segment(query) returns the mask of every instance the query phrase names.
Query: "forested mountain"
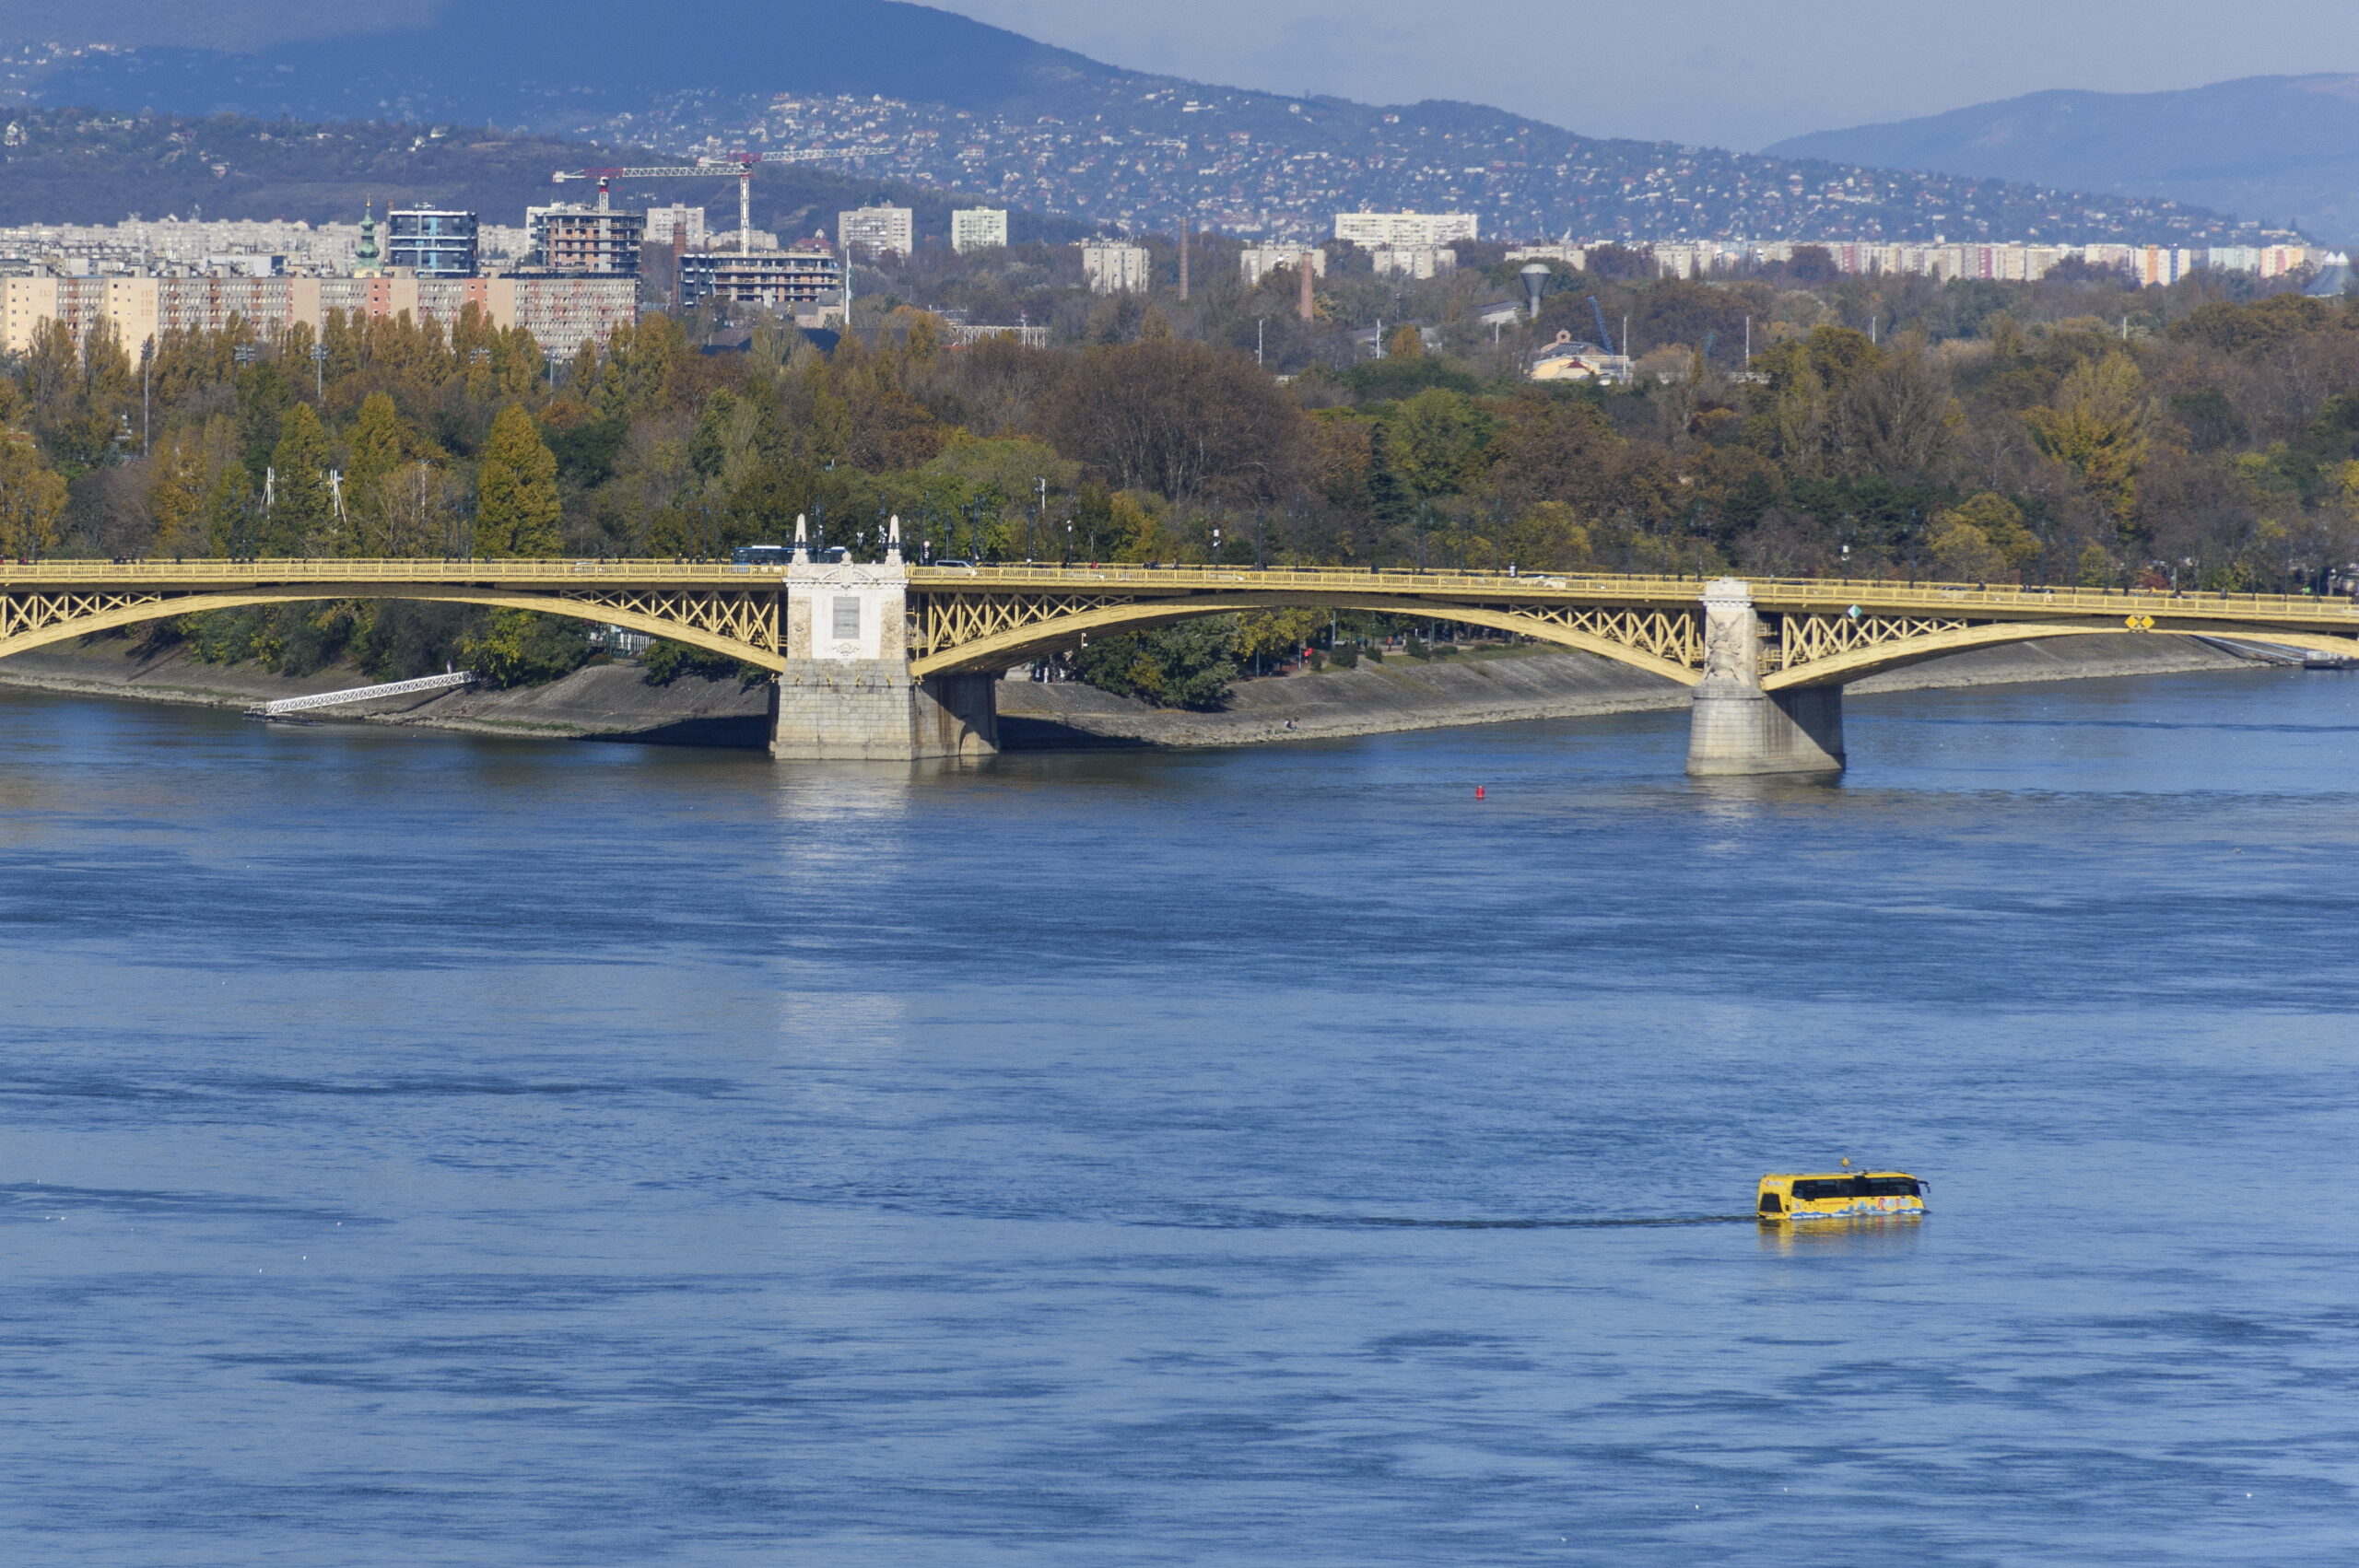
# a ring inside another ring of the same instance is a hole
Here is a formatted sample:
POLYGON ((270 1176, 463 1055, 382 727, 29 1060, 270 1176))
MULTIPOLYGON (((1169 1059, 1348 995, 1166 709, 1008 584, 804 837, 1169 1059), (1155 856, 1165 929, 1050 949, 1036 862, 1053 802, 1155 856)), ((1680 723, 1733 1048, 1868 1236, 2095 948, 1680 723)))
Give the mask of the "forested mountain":
POLYGON ((2359 243, 2359 75, 2248 77, 2180 91, 2135 94, 2052 90, 1912 120, 1822 132, 1786 140, 1767 149, 1773 155, 1861 163, 2195 203, 2269 224, 2294 227, 2332 244, 2359 243))
POLYGON ((1533 237, 1571 229, 1593 237, 2217 242, 2233 229, 2216 215, 2165 200, 2099 200, 1993 180, 1888 172, 1665 144, 1591 138, 1485 106, 1446 102, 1385 107, 1220 88, 1114 68, 932 8, 877 0, 715 0, 659 15, 622 0, 486 0, 445 6, 426 26, 337 39, 285 42, 251 53, 181 49, 20 51, 16 88, 41 105, 499 125, 679 152, 745 145, 816 145, 867 150, 873 172, 1097 223, 1170 228, 1184 214, 1235 232, 1298 238, 1322 232, 1335 209, 1417 207, 1476 213, 1486 235, 1533 237))

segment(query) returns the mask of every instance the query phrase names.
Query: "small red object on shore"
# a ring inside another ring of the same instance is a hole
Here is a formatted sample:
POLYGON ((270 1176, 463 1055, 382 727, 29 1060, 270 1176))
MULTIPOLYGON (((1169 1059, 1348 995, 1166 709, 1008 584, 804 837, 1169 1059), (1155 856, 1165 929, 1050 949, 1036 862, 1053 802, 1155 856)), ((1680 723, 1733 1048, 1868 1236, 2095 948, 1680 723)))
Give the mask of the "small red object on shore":
POLYGON ((1485 799, 1485 787, 1478 785, 1475 790, 1474 796, 1478 801, 1485 799))

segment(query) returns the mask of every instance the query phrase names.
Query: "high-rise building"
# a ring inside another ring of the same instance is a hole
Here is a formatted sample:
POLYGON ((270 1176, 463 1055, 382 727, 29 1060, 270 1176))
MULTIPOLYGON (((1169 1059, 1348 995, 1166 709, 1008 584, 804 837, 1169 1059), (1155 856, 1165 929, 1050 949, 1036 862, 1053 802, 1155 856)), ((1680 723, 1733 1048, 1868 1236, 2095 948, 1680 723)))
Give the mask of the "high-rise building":
POLYGON ((1324 277, 1327 273, 1328 255, 1318 247, 1259 244, 1244 248, 1239 254, 1240 273, 1247 287, 1257 287, 1273 270, 1299 266, 1306 255, 1314 276, 1324 277))
POLYGON ((1363 249, 1438 247, 1477 239, 1477 218, 1471 214, 1426 214, 1403 211, 1397 213, 1337 213, 1334 222, 1334 239, 1354 243, 1363 249))
POLYGON ((840 261, 824 239, 816 237, 776 250, 740 252, 734 248, 688 252, 680 256, 678 292, 683 306, 711 298, 792 311, 798 320, 815 325, 830 309, 839 309, 843 277, 840 261))
POLYGON ((640 213, 616 210, 600 211, 579 204, 527 207, 534 270, 570 275, 600 276, 637 276, 646 219, 640 213))
POLYGON ((955 209, 951 215, 951 244, 954 252, 963 254, 974 251, 1005 247, 1008 243, 1008 215, 1005 209, 955 209))
POLYGON ((891 253, 906 257, 913 251, 913 211, 906 207, 876 206, 839 212, 838 242, 846 259, 861 252, 874 257, 891 253))
POLYGON ((392 208, 386 215, 384 250, 386 266, 421 278, 464 278, 477 275, 477 215, 470 211, 420 208, 392 208))
POLYGON ((1392 246, 1376 248, 1369 252, 1375 275, 1413 279, 1428 279, 1456 271, 1458 260, 1455 251, 1446 247, 1431 246, 1392 246))
POLYGON ((644 242, 650 245, 669 244, 689 251, 701 250, 706 246, 709 236, 706 210, 702 206, 675 205, 647 208, 645 215, 644 242))
POLYGON ((1150 286, 1151 270, 1149 254, 1144 247, 1109 240, 1086 241, 1081 248, 1084 276, 1091 292, 1104 294, 1146 291, 1150 286))

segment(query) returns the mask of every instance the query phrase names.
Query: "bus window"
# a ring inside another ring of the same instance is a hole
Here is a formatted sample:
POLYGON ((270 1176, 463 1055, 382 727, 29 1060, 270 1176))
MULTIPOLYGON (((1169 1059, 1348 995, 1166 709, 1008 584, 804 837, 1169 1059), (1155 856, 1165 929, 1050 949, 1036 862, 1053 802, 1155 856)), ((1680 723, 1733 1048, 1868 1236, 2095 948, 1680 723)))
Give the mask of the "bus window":
POLYGON ((1783 1206, 1778 1195, 1773 1191, 1761 1194, 1758 1206, 1759 1211, 1765 1213, 1779 1213, 1783 1211, 1783 1206))
POLYGON ((1919 1197, 1919 1185, 1915 1179, 1907 1177, 1879 1177, 1875 1178, 1862 1178, 1859 1184, 1864 1196, 1876 1197, 1919 1197))

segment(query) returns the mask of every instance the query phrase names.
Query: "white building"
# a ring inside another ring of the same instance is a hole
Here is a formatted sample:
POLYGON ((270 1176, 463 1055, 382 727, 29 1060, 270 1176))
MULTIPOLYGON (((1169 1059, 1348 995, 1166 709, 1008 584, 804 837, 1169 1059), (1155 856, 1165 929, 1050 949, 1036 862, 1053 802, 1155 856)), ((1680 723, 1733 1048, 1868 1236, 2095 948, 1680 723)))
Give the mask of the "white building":
POLYGON ((1508 251, 1504 258, 1506 262, 1515 263, 1555 261, 1560 262, 1577 270, 1584 270, 1588 247, 1567 243, 1555 243, 1527 246, 1508 251))
POLYGON ((875 256, 891 253, 906 257, 913 251, 913 212, 910 208, 884 206, 855 209, 839 214, 838 247, 848 259, 856 252, 875 256))
POLYGON ((1143 247, 1108 240, 1084 243, 1081 248, 1084 276, 1092 293, 1107 294, 1146 291, 1150 286, 1150 262, 1147 251, 1143 247))
POLYGON ((954 252, 962 254, 976 251, 1006 247, 1008 243, 1008 215, 1005 209, 955 209, 951 215, 951 244, 954 252))
POLYGON ((1437 246, 1394 246, 1375 248, 1370 253, 1374 273, 1379 276, 1423 280, 1447 275, 1457 270, 1458 259, 1454 250, 1437 246))
POLYGON ((676 205, 647 208, 645 215, 644 240, 651 245, 677 244, 682 250, 702 250, 709 239, 706 211, 702 206, 676 205))
POLYGON ((1291 268, 1297 266, 1307 256, 1314 276, 1324 278, 1327 273, 1328 256, 1324 251, 1316 247, 1261 244, 1243 248, 1239 255, 1241 275, 1246 287, 1257 287, 1270 273, 1281 267, 1291 268))
POLYGON ((1368 250, 1402 247, 1419 248, 1446 246, 1457 241, 1473 241, 1477 237, 1477 217, 1469 214, 1422 214, 1403 211, 1399 213, 1337 213, 1334 223, 1334 238, 1368 250))

